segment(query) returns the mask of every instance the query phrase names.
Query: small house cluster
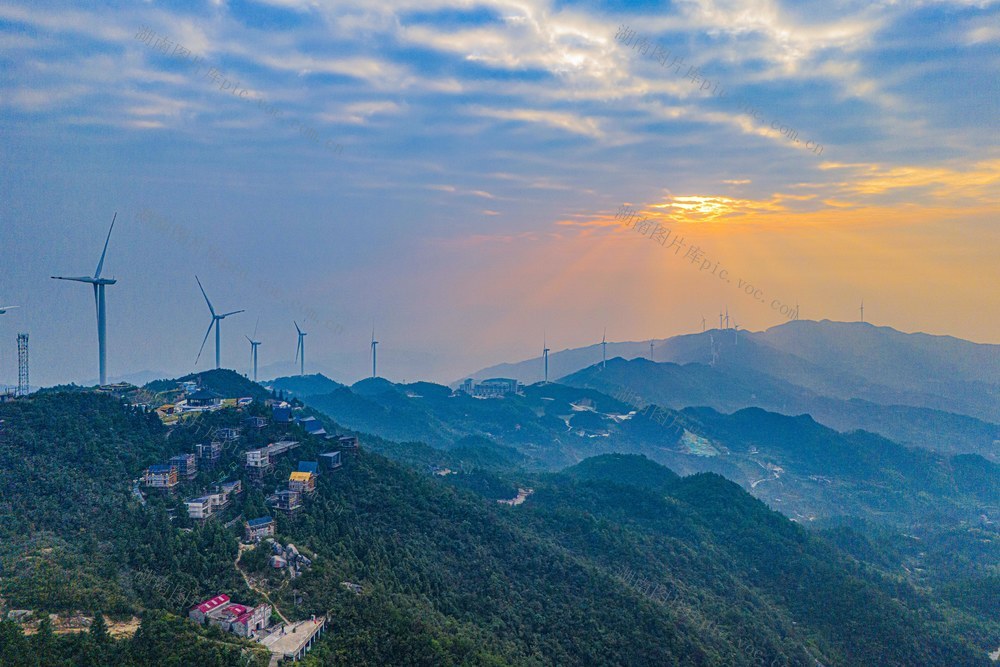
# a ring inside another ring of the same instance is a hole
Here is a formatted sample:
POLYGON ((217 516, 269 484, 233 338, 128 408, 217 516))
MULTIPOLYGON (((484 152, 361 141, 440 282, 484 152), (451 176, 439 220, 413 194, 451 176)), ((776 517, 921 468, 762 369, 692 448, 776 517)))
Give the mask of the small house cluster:
POLYGON ((206 623, 219 627, 224 631, 248 638, 254 638, 258 632, 265 629, 269 624, 271 613, 271 607, 268 603, 254 607, 250 607, 232 602, 227 594, 221 594, 192 607, 189 612, 189 618, 200 624, 206 623))

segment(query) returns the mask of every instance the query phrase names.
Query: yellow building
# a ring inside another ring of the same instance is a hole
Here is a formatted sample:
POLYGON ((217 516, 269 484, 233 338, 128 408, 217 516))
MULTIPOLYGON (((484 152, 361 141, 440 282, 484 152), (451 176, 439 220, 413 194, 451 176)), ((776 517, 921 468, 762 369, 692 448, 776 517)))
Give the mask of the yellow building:
POLYGON ((288 483, 288 489, 291 491, 296 491, 300 493, 309 493, 315 490, 315 476, 310 472, 297 472, 291 472, 288 483))

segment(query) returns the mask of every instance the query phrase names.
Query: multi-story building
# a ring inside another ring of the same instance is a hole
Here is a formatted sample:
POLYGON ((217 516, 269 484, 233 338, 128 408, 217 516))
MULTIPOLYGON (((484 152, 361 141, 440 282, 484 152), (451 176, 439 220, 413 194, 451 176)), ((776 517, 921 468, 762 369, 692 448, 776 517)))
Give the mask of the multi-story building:
POLYGON ((291 513, 301 508, 301 495, 298 491, 290 490, 282 490, 275 493, 270 500, 275 509, 286 512, 291 513))
POLYGON ((195 454, 182 454, 170 458, 170 464, 177 468, 178 477, 190 480, 197 476, 197 460, 195 454))
POLYGON ((206 465, 212 465, 216 464, 221 456, 223 445, 219 440, 215 440, 206 444, 195 444, 195 451, 197 458, 206 465))
POLYGON ((204 520, 209 518, 215 514, 222 504, 222 500, 219 494, 207 494, 207 495, 185 501, 187 508, 189 518, 196 520, 204 520))
POLYGON ((256 542, 268 536, 273 536, 275 533, 275 523, 272 517, 268 516, 247 520, 244 525, 245 531, 245 537, 247 542, 256 542))
POLYGON ((295 471, 290 474, 288 485, 289 491, 294 491, 304 495, 315 491, 315 476, 309 472, 301 472, 295 471))
POLYGON ((178 484, 177 468, 172 465, 159 464, 150 466, 145 472, 142 480, 144 485, 150 488, 171 489, 178 484))

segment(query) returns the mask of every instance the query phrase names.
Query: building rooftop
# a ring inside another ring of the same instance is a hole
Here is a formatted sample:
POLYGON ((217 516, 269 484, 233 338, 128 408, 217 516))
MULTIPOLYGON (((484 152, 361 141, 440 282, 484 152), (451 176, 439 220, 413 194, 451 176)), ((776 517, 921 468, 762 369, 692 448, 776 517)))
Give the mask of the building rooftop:
POLYGON ((251 519, 247 521, 247 525, 253 528, 263 526, 273 522, 273 518, 269 516, 259 517, 260 518, 251 519))
POLYGON ((299 461, 297 468, 298 472, 306 472, 310 473, 317 474, 319 470, 319 466, 318 462, 312 461, 299 461))
POLYGON ((313 474, 309 472, 303 472, 295 471, 290 474, 289 481, 308 481, 313 474))
POLYGON ((196 609, 202 613, 206 613, 227 603, 230 601, 230 597, 225 594, 220 594, 191 608, 192 610, 196 609))

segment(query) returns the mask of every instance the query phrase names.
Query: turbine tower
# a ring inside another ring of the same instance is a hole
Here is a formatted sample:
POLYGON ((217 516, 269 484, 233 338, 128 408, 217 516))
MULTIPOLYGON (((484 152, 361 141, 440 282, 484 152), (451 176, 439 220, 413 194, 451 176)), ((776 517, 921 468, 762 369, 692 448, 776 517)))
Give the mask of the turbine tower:
POLYGON ((650 360, 653 361, 653 348, 654 344, 652 340, 651 340, 649 344, 650 350, 650 360))
POLYGON ((722 330, 723 326, 723 315, 721 311, 720 310, 719 319, 719 329, 722 330))
POLYGON ((371 352, 372 364, 372 379, 377 377, 376 371, 377 367, 377 346, 379 342, 375 340, 374 329, 373 325, 372 333, 371 346, 370 348, 371 352))
POLYGON ((262 342, 255 340, 256 334, 259 323, 259 318, 258 318, 252 337, 245 336, 250 344, 251 346, 251 360, 253 381, 257 382, 258 356, 257 348, 262 342))
POLYGON ((703 314, 702 317, 702 331, 705 332, 706 330, 706 319, 703 314))
POLYGON ((729 329, 729 320, 730 320, 728 312, 728 306, 726 306, 725 313, 725 321, 726 329, 729 329))
POLYGON ((860 308, 861 322, 864 323, 864 302, 862 298, 860 308))
POLYGON ((300 360, 300 376, 304 376, 304 338, 307 334, 300 329, 296 322, 292 321, 295 325, 298 335, 298 340, 296 354, 296 360, 300 360))
POLYGON ((102 278, 101 275, 111 234, 116 220, 117 213, 115 213, 108 233, 103 251, 95 273, 92 278, 87 276, 77 277, 51 276, 55 279, 73 281, 93 284, 97 315, 98 331, 99 357, 100 383, 103 387, 107 382, 106 363, 107 359, 105 286, 117 283, 115 279, 102 278))
POLYGON ((606 348, 607 344, 606 339, 606 327, 602 339, 602 368, 606 368, 606 348))
POLYGON ((215 312, 213 307, 207 296, 199 278, 196 275, 196 280, 210 310, 212 318, 197 357, 196 364, 197 364, 208 338, 212 331, 213 325, 215 329, 215 355, 216 359, 215 368, 218 369, 221 367, 220 358, 221 349, 220 334, 220 322, 227 317, 236 314, 246 312, 242 310, 233 311, 219 315, 215 312))
POLYGON ((543 333, 543 350, 544 372, 544 381, 547 385, 548 381, 548 358, 550 350, 547 346, 546 338, 543 333))

